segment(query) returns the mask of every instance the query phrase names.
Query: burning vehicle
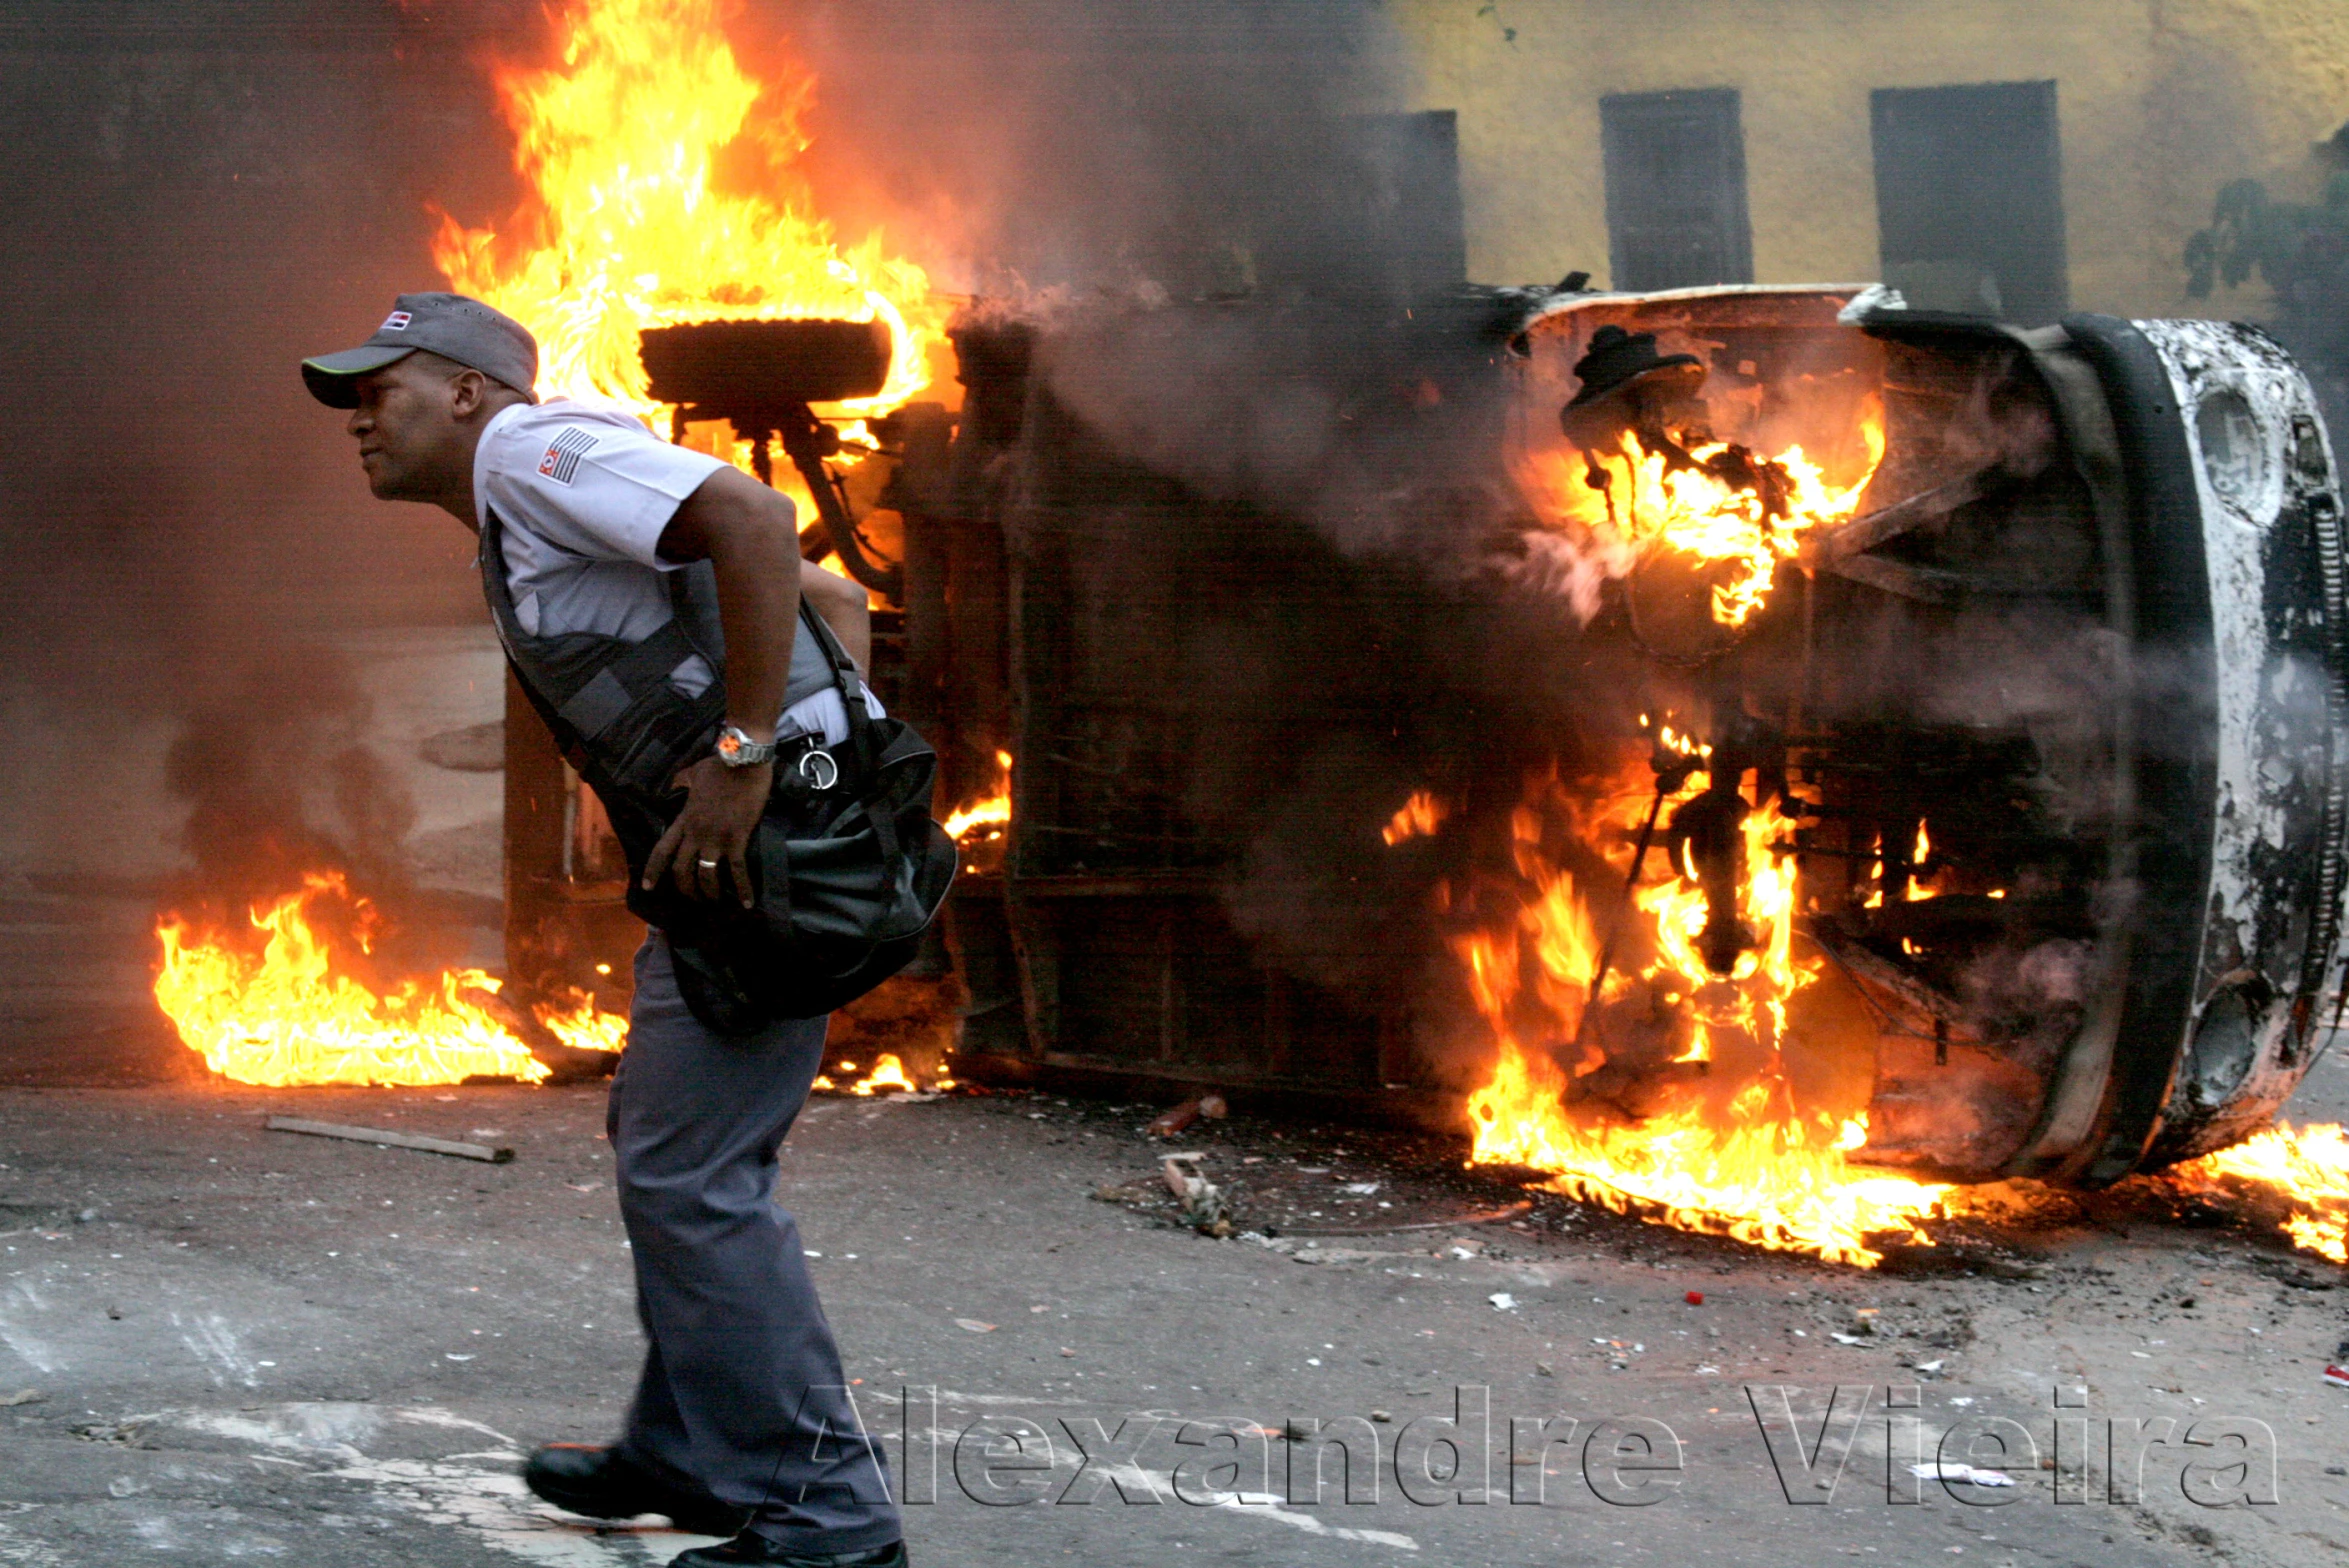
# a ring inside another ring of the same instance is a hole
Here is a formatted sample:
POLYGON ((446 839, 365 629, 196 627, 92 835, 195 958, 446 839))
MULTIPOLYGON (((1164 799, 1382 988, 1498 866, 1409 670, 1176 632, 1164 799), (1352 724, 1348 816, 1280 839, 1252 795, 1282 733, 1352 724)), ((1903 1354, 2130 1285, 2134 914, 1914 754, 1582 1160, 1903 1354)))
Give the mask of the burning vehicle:
POLYGON ((1913 310, 1851 287, 1694 290, 1654 296, 1498 290, 1382 313, 1152 309, 1114 320, 1000 321, 958 330, 969 395, 934 513, 905 513, 909 564, 929 545, 963 614, 925 668, 964 756, 1014 755, 1008 853, 957 893, 954 933, 970 997, 961 1062, 982 1075, 1208 1084, 1470 1125, 1479 1159, 1531 1166, 1602 1202, 1661 1207, 1704 1228, 1856 1259, 1967 1184, 2020 1176, 2093 1186, 2221 1149, 2264 1127, 2330 1039, 2342 1006, 2343 619, 2338 474, 2309 386, 2274 342, 2248 326, 2081 317, 2035 332, 1913 310), (1245 409, 1200 417, 1171 394, 1207 355, 1241 392, 1330 410, 1310 457, 1246 452, 1245 409))

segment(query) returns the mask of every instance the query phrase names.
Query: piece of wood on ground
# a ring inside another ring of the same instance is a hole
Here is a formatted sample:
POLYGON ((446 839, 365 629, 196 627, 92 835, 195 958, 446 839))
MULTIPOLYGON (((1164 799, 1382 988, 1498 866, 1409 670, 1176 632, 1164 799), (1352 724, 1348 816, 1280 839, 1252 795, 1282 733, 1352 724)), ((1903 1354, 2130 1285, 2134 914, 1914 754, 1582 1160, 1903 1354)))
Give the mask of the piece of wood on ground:
POLYGON ((440 1154, 502 1165, 513 1160, 514 1150, 504 1147, 496 1148, 393 1131, 320 1122, 281 1116, 269 1116, 263 1125, 269 1130, 341 1139, 440 1154))

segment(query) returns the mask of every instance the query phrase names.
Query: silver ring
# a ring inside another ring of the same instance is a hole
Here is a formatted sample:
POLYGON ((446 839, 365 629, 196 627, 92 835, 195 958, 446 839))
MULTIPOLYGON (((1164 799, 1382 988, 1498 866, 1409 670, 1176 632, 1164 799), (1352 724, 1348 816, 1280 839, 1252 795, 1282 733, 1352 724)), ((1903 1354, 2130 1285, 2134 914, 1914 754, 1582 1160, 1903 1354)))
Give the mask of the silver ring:
POLYGON ((718 867, 720 862, 716 860, 706 859, 698 859, 697 864, 701 867, 707 869, 714 869, 718 867))
POLYGON ((816 790, 828 790, 838 783, 840 772, 836 759, 825 749, 812 748, 800 756, 797 766, 802 777, 816 790))

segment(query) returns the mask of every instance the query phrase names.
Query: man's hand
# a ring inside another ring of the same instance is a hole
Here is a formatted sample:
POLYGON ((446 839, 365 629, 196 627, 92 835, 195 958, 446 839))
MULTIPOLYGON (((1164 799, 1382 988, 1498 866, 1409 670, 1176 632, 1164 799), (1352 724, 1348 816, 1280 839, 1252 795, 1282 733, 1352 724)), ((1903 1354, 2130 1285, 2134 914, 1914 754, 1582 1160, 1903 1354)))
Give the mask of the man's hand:
POLYGON ((646 891, 654 890, 666 874, 683 896, 713 901, 723 896, 720 867, 730 868, 734 890, 746 910, 755 905, 746 860, 747 844, 768 800, 773 780, 772 763, 733 768, 711 756, 681 771, 678 778, 690 791, 686 806, 648 857, 642 883, 646 891))

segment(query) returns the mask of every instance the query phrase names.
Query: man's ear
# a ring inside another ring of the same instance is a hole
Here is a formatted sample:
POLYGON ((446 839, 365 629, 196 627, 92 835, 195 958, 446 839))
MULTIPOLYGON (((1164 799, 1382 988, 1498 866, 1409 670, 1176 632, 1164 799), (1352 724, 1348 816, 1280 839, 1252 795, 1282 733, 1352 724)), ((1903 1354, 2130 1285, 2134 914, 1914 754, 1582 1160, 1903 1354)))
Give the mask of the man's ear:
POLYGON ((450 407, 452 415, 461 422, 470 418, 480 410, 486 397, 487 378, 477 370, 465 368, 452 377, 449 384, 450 407))

